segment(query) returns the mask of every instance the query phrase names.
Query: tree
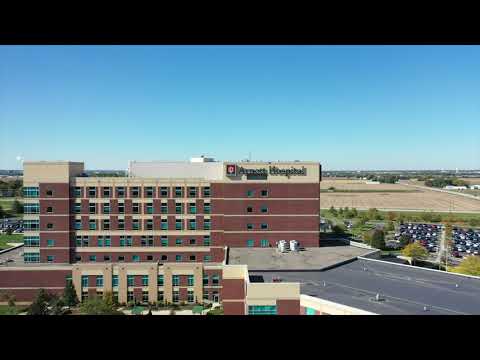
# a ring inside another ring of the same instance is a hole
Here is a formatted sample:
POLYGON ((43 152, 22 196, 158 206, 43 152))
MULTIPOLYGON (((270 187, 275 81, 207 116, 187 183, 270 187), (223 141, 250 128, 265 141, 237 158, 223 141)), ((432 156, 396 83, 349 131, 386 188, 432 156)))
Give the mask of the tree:
POLYGON ((394 224, 392 221, 391 221, 387 222, 387 223, 385 227, 385 231, 393 231, 395 229, 394 224))
POLYGON ((353 217, 357 217, 358 216, 358 212, 356 208, 352 208, 352 211, 353 217))
POLYGON ((475 227, 480 226, 480 218, 473 218, 469 220, 469 225, 473 227, 475 227))
POLYGON ((23 212, 23 206, 19 201, 15 199, 12 205, 12 211, 17 214, 22 214, 23 212))
POLYGON ((335 191, 335 187, 331 186, 327 189, 330 191, 335 191))
POLYGON ((384 238, 385 236, 384 231, 380 229, 374 229, 371 238, 370 245, 375 248, 379 249, 383 249, 386 247, 384 238))
POLYGON ((467 256, 458 266, 448 269, 452 272, 463 274, 476 276, 480 276, 480 258, 476 256, 467 256))
POLYGON ((346 230, 345 226, 342 224, 337 224, 332 227, 332 232, 337 235, 340 235, 345 234, 346 230))
POLYGON ((119 311, 112 305, 108 303, 102 297, 95 297, 86 300, 81 303, 80 309, 81 313, 89 315, 122 315, 123 313, 119 311))
POLYGON ((390 221, 394 221, 396 219, 396 215, 395 213, 390 211, 390 212, 387 213, 387 219, 390 221))
POLYGON ((338 215, 342 216, 344 212, 343 208, 341 206, 338 211, 338 215))
POLYGON ((66 306, 76 306, 79 302, 74 286, 72 282, 73 281, 68 281, 63 294, 62 298, 65 305, 66 306))
POLYGON ((398 218, 399 223, 402 224, 405 222, 406 218, 404 214, 400 214, 398 218))
POLYGON ((407 245, 402 251, 402 255, 407 257, 411 257, 412 259, 412 265, 414 265, 415 261, 427 258, 428 257, 428 253, 426 249, 421 245, 418 243, 414 242, 412 243, 407 245))
POLYGON ((38 291, 37 296, 28 309, 27 312, 28 315, 46 315, 50 314, 48 309, 49 303, 52 299, 52 295, 48 293, 42 288, 38 291))
POLYGON ((331 206, 329 210, 329 211, 333 216, 337 216, 337 212, 335 208, 332 206, 331 206))
POLYGON ((400 245, 403 248, 407 246, 410 243, 411 239, 407 236, 405 235, 401 235, 399 239, 400 245))
POLYGON ((0 204, 0 217, 4 218, 3 217, 5 216, 5 212, 0 204))

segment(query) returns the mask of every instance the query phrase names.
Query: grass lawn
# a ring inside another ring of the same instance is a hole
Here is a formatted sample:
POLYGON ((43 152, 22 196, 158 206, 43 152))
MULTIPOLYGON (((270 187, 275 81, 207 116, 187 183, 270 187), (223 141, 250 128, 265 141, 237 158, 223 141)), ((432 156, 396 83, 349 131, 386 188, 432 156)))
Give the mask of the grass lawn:
POLYGON ((329 192, 340 193, 411 193, 420 192, 419 190, 401 189, 382 189, 384 190, 376 189, 360 189, 356 190, 344 189, 334 189, 336 190, 321 189, 320 192, 323 193, 329 192))
POLYGON ((11 307, 7 305, 0 305, 0 315, 15 315, 26 310, 26 306, 17 306, 11 307))
POLYGON ((7 249, 5 248, 11 247, 6 243, 22 243, 23 241, 23 235, 21 234, 11 234, 13 235, 0 234, 0 250, 7 249))
POLYGON ((17 199, 21 204, 22 202, 22 198, 15 198, 11 197, 13 198, 0 198, 0 205, 4 211, 9 213, 12 216, 17 216, 18 214, 12 212, 12 208, 14 200, 17 199))

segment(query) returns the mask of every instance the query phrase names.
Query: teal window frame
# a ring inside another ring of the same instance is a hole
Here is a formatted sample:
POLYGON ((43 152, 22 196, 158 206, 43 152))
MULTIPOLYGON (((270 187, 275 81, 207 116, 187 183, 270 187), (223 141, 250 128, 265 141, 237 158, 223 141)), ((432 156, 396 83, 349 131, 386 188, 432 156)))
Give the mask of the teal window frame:
POLYGON ((144 188, 145 194, 144 198, 153 198, 153 191, 154 193, 153 187, 146 187, 144 188))
POLYGON ((110 198, 111 196, 111 192, 110 187, 102 187, 102 197, 105 198, 110 198))
POLYGON ((47 239, 47 247, 54 247, 55 245, 55 240, 51 239, 47 239))
POLYGON ((182 219, 175 219, 175 230, 183 230, 183 223, 182 219))
POLYGON ((205 262, 211 262, 212 260, 212 256, 210 255, 204 255, 203 260, 205 262))
POLYGON ((23 197, 28 198, 38 198, 39 196, 39 188, 37 187, 24 187, 23 190, 23 197))
POLYGON ((146 213, 149 214, 153 214, 153 203, 147 203, 146 206, 146 213))
POLYGON ((268 230, 268 225, 267 223, 263 223, 260 225, 260 229, 263 230, 268 230))
POLYGON ((126 245, 126 240, 125 236, 120 236, 119 242, 119 246, 121 247, 125 247, 126 245))
POLYGON ((194 286, 194 275, 187 275, 187 286, 194 286))
POLYGON ((96 187, 88 187, 88 197, 91 198, 95 198, 96 196, 96 187))
POLYGON ((96 262, 96 255, 90 255, 89 258, 89 262, 96 262))
POLYGON ((132 214, 140 214, 140 203, 132 203, 132 214))
POLYGON ((125 220, 123 219, 118 219, 117 222, 117 226, 118 230, 125 230, 125 220))
POLYGON ((195 187, 189 187, 188 190, 188 197, 193 198, 197 196, 197 188, 195 187))
POLYGON ((140 220, 138 219, 132 219, 132 230, 140 230, 140 220))
POLYGON ((169 193, 169 191, 168 187, 160 187, 160 197, 168 197, 169 193))
POLYGON ((210 197, 211 195, 211 188, 209 187, 203 187, 203 197, 210 197))
POLYGON ((140 262, 140 256, 138 255, 132 255, 132 262, 140 262))
POLYGON ((81 197, 81 187, 75 187, 74 190, 74 197, 81 197))
POLYGON ((182 262, 183 256, 178 254, 176 255, 175 256, 175 261, 178 262, 182 262))
POLYGON ((211 203, 204 203, 204 214, 210 214, 211 212, 211 203))
POLYGON ((220 283, 220 276, 218 275, 212 275, 212 285, 218 286, 220 283))
POLYGON ((157 280, 157 286, 164 286, 164 275, 158 275, 157 280))
POLYGON ((172 286, 180 286, 180 276, 178 275, 172 275, 172 286))
POLYGON ((187 302, 190 303, 194 303, 195 301, 194 291, 192 290, 187 290, 187 302))
POLYGON ((40 245, 40 237, 38 236, 24 236, 23 242, 25 247, 39 247, 40 245))
POLYGON ((105 236, 104 239, 104 246, 107 247, 111 247, 111 240, 110 236, 105 236))
POLYGON ((183 204, 181 203, 175 203, 175 214, 183 214, 183 204))
POLYGON ((55 256, 53 255, 47 255, 47 262, 50 263, 54 262, 55 258, 55 256))
POLYGON ((209 283, 209 277, 208 275, 204 275, 202 279, 203 286, 207 286, 209 283))
POLYGON ((175 245, 178 245, 176 246, 181 245, 182 245, 183 242, 182 239, 177 238, 175 241, 175 245))
POLYGON ((197 228, 197 226, 196 219, 189 219, 188 222, 188 229, 191 230, 196 230, 197 228))
POLYGON ((81 230, 82 228, 82 223, 81 219, 76 219, 75 222, 75 230, 81 230))
POLYGON ((99 236, 97 239, 97 246, 99 247, 103 247, 103 236, 99 236))
POLYGON ((112 275, 112 287, 118 287, 119 285, 119 276, 117 275, 112 275))
POLYGON ((81 278, 81 287, 84 288, 88 287, 89 286, 89 282, 88 275, 82 275, 81 278))
POLYGON ((81 203, 75 203, 74 206, 74 213, 81 213, 81 203))
POLYGON ((132 287, 135 286, 135 280, 134 275, 127 275, 127 285, 128 287, 132 287))
POLYGON ((183 197, 183 188, 181 187, 175 187, 174 193, 176 198, 180 197, 183 197))
POLYGON ((267 189, 263 189, 262 191, 261 189, 261 197, 268 197, 268 193, 269 193, 267 189))
POLYGON ((39 203, 25 203, 23 206, 23 210, 24 214, 39 214, 40 210, 40 208, 39 203))
POLYGON ((246 224, 247 226, 247 230, 253 230, 254 228, 253 224, 252 223, 248 223, 246 224))
POLYGON ((189 203, 189 213, 192 214, 196 214, 197 212, 196 203, 189 203))
POLYGON ((128 247, 132 247, 133 245, 133 240, 131 236, 127 236, 126 239, 126 246, 128 247))
POLYGON ((149 278, 148 275, 142 275, 142 286, 148 286, 149 282, 149 278))
POLYGON ((153 219, 147 219, 146 222, 145 227, 146 225, 146 230, 153 230, 153 219))
POLYGON ((278 315, 277 305, 249 305, 248 308, 248 315, 278 315))
POLYGON ((110 214, 111 210, 110 203, 103 203, 102 206, 102 210, 103 214, 110 214))
POLYGON ((97 210, 97 208, 96 203, 89 203, 89 214, 96 214, 97 210))
POLYGON ((204 230, 210 230, 211 228, 211 220, 209 219, 204 219, 204 227, 203 225, 204 230))
POLYGON ((269 247, 269 245, 270 245, 268 240, 266 239, 261 239, 260 242, 260 246, 263 247, 269 247))
POLYGON ((97 226, 96 225, 96 220, 89 220, 89 230, 96 230, 97 226))
POLYGON ((35 231, 39 230, 40 226, 39 227, 40 223, 39 220, 24 220, 23 222, 24 230, 27 231, 35 231))
POLYGON ((124 198, 125 196, 125 187, 117 187, 115 188, 116 192, 116 197, 119 198, 124 198))
POLYGON ((260 210, 262 214, 263 213, 268 213, 268 207, 265 205, 263 205, 260 210))
POLYGON ((40 261, 40 254, 38 253, 34 253, 24 252, 24 262, 27 263, 39 263, 40 261))
POLYGON ((168 212, 168 204, 166 203, 161 203, 160 212, 162 214, 167 214, 168 212))
POLYGON ((247 194, 246 192, 247 197, 254 197, 254 192, 255 194, 254 190, 247 190, 247 194))
POLYGON ((161 230, 168 230, 168 220, 166 219, 161 219, 161 230))
POLYGON ((168 247, 168 238, 166 237, 161 237, 161 246, 164 247, 168 247))
POLYGON ((252 239, 247 239, 247 247, 254 247, 254 240, 252 239))
POLYGON ((206 246, 210 246, 211 244, 211 237, 207 235, 208 236, 203 236, 203 245, 206 246))
POLYGON ((104 286, 103 275, 97 275, 96 278, 96 287, 102 287, 104 286))

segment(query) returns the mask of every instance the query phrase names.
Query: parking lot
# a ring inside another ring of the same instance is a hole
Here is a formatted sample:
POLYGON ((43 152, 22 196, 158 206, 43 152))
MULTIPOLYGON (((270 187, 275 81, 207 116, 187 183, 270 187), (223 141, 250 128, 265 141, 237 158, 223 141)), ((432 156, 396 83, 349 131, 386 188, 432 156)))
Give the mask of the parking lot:
POLYGON ((443 229, 443 225, 439 224, 417 223, 404 223, 406 224, 401 224, 398 230, 394 236, 395 241, 399 241, 401 236, 405 236, 409 238, 410 242, 418 242, 428 250, 431 255, 436 256, 439 250, 439 240, 443 229))
POLYGON ((10 228, 13 234, 20 234, 24 232, 23 223, 24 222, 20 219, 15 219, 9 218, 11 219, 6 219, 0 220, 0 233, 6 233, 10 228))
POLYGON ((453 227, 452 232, 452 239, 453 245, 451 251, 452 255, 457 258, 461 258, 472 255, 478 256, 480 249, 480 229, 464 229, 456 227, 453 227))

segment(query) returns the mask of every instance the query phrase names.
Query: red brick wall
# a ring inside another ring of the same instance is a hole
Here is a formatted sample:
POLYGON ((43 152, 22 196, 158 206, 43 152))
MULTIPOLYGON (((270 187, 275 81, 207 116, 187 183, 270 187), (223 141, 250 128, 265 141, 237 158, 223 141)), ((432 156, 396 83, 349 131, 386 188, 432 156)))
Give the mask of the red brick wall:
POLYGON ((277 302, 277 311, 278 315, 300 315, 300 300, 285 300, 277 299, 276 304, 277 302))
MULTIPOLYGON (((223 201, 224 205, 222 211, 224 215, 249 215, 253 214, 258 215, 266 215, 293 214, 298 215, 300 214, 319 215, 319 201, 315 199, 313 200, 270 200, 266 199, 255 199, 229 200, 223 201), (262 206, 266 206, 268 209, 268 213, 262 213, 260 210, 262 206), (252 207, 252 213, 247 213, 247 207, 252 207)), ((216 204, 221 202, 223 200, 215 200, 216 204)))
POLYGON ((268 197, 273 198, 305 198, 320 197, 320 188, 319 183, 304 183, 300 184, 274 183, 215 183, 211 185, 212 191, 212 197, 219 198, 217 197, 232 198, 247 198, 247 190, 254 190, 254 197, 261 197, 260 192, 265 189, 268 190, 268 197))
POLYGON ((246 247, 248 238, 254 240, 254 246, 259 248, 261 239, 269 240, 271 247, 275 247, 276 242, 280 240, 299 240, 300 246, 309 247, 319 247, 320 235, 319 233, 291 233, 287 231, 279 233, 258 233, 254 231, 250 233, 226 233, 218 237, 218 240, 213 244, 218 245, 224 245, 232 247, 246 247))
POLYGON ((71 270, 25 270, 4 270, 0 271, 0 288, 15 287, 34 287, 38 288, 59 287, 64 287, 66 283, 66 276, 72 274, 71 270))
POLYGON ((246 295, 245 288, 245 281, 242 279, 224 279, 222 283, 221 298, 225 300, 231 299, 233 300, 244 299, 246 295))
POLYGON ((39 186, 39 197, 42 198, 70 198, 70 187, 68 183, 40 183, 39 186), (52 196, 47 196, 47 190, 52 190, 53 192, 52 196))
POLYGON ((222 305, 224 310, 224 314, 227 315, 245 315, 245 303, 244 301, 240 301, 238 302, 222 302, 222 305))
POLYGON ((249 231, 289 231, 293 230, 298 231, 298 230, 307 231, 319 231, 319 215, 305 216, 277 216, 273 217, 265 216, 252 216, 244 215, 246 216, 224 217, 224 231, 247 231, 247 223, 253 224, 254 230, 249 231), (261 230, 260 224, 265 222, 268 226, 268 230, 261 230))

